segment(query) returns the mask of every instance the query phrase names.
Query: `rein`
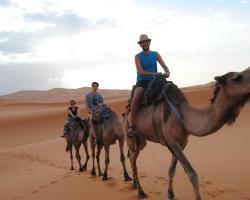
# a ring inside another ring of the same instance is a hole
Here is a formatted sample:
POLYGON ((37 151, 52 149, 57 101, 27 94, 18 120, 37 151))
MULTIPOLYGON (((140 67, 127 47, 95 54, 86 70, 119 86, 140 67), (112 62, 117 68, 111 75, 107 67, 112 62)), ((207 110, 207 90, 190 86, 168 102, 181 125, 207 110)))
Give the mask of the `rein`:
MULTIPOLYGON (((165 98, 165 99, 169 105, 171 109, 172 112, 173 110, 173 112, 176 116, 181 125, 184 127, 183 118, 181 114, 178 110, 172 103, 168 98, 163 88, 162 93, 165 98)), ((168 84, 167 89, 168 91, 169 86, 168 84)))

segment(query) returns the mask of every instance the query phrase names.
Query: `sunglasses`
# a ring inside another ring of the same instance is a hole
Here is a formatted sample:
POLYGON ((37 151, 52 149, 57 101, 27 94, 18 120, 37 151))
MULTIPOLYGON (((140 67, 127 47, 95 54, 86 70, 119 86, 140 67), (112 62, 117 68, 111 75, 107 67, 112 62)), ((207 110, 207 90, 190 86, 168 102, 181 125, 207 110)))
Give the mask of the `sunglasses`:
POLYGON ((91 87, 98 88, 98 86, 94 85, 91 87))

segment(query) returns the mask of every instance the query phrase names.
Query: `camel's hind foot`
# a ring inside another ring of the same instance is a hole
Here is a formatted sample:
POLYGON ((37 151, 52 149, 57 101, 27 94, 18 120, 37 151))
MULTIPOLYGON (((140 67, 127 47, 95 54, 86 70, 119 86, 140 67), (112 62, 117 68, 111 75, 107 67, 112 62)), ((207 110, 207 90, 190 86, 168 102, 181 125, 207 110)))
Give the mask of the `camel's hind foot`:
POLYGON ((168 191, 168 200, 175 200, 173 191, 168 191))
POLYGON ((129 176, 127 172, 124 172, 124 180, 125 182, 132 181, 132 180, 129 176))
POLYGON ((83 172, 84 171, 82 167, 80 167, 79 170, 79 172, 83 172))
POLYGON ((87 170, 87 166, 85 165, 81 167, 82 171, 86 171, 87 170))
POLYGON ((106 172, 104 172, 102 180, 104 181, 108 180, 108 176, 106 172))
POLYGON ((94 176, 96 176, 96 172, 93 168, 91 171, 91 175, 94 176))
POLYGON ((148 195, 142 190, 141 190, 138 195, 139 199, 149 198, 148 197, 148 195))

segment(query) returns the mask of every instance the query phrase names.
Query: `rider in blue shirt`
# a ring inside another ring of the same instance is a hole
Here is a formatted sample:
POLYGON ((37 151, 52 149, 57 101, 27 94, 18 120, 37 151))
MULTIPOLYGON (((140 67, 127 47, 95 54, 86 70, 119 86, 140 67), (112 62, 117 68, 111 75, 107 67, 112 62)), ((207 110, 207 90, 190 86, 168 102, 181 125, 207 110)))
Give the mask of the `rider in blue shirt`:
POLYGON ((163 74, 167 79, 170 75, 170 73, 168 68, 164 62, 162 58, 158 52, 150 50, 150 45, 151 41, 146 34, 141 34, 143 35, 140 35, 138 43, 142 49, 142 51, 135 56, 135 62, 137 73, 137 80, 131 104, 130 112, 128 115, 128 125, 129 123, 128 132, 128 138, 133 138, 134 136, 134 132, 135 126, 134 122, 139 106, 140 101, 143 93, 147 86, 150 81, 154 79, 157 74, 162 74, 161 72, 157 72, 157 62, 161 65, 165 73, 163 74))

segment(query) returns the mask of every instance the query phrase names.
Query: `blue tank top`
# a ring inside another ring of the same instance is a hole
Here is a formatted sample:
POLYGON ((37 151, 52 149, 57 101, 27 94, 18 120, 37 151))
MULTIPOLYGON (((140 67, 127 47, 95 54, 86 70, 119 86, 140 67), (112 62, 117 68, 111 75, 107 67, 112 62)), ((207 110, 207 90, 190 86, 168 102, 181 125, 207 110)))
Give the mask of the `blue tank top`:
MULTIPOLYGON (((149 54, 145 54, 144 52, 140 52, 140 53, 136 55, 139 59, 142 67, 144 71, 151 72, 157 72, 157 52, 153 51, 150 51, 149 54)), ((154 75, 152 76, 144 76, 138 73, 137 74, 137 82, 141 80, 152 80, 156 77, 154 75)))

